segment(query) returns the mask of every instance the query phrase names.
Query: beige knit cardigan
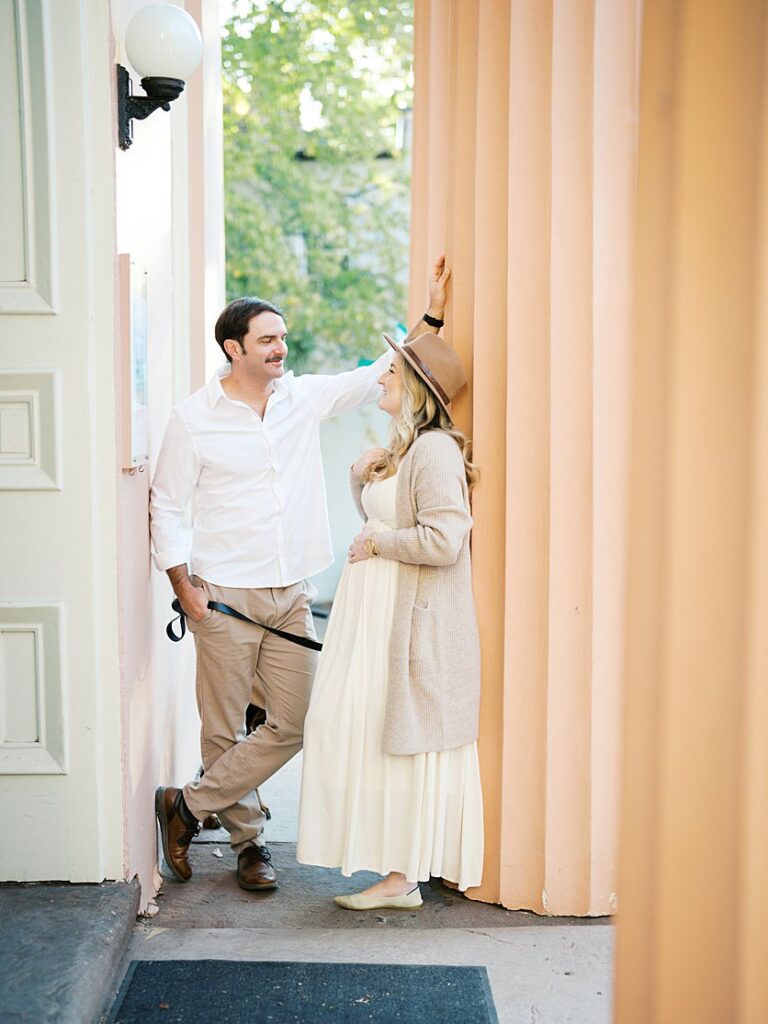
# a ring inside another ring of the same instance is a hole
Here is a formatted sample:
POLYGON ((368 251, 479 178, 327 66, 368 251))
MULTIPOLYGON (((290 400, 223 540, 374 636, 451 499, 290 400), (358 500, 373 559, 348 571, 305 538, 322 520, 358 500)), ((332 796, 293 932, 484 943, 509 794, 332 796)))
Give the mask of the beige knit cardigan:
MULTIPOLYGON (((372 533, 379 555, 399 562, 393 625, 389 648, 389 676, 382 746, 385 753, 403 755, 450 749, 476 740, 478 733, 480 685, 479 642, 471 582, 469 538, 472 522, 462 454, 455 440, 442 430, 431 430, 419 436, 400 463, 396 501, 396 530, 372 533)), ((361 501, 363 480, 351 474, 353 497, 362 517, 366 518, 361 501)))

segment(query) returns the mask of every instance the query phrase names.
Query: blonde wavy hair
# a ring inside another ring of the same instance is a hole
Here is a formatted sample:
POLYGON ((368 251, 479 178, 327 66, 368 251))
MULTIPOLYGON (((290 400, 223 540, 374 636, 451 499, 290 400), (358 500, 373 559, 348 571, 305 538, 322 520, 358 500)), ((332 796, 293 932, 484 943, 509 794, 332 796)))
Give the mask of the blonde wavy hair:
POLYGON ((362 476, 366 482, 385 479, 394 475, 400 463, 418 436, 426 431, 440 429, 455 440, 462 454, 468 488, 470 495, 479 479, 479 469, 471 462, 472 442, 460 431, 455 428, 444 408, 418 374, 402 356, 398 356, 397 365, 401 381, 401 408, 399 417, 393 417, 390 442, 383 455, 371 461, 362 476))

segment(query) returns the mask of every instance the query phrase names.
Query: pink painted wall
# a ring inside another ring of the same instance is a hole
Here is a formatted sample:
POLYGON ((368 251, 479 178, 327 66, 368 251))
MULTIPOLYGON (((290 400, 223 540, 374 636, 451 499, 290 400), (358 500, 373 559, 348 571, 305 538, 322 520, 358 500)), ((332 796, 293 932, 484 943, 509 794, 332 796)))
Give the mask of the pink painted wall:
MULTIPOLYGON (((203 28, 206 45, 204 65, 195 75, 210 84, 206 90, 193 80, 169 113, 157 112, 146 121, 134 123, 134 145, 126 152, 117 152, 117 252, 126 253, 147 270, 149 465, 136 472, 122 471, 118 483, 119 585, 123 737, 124 860, 126 877, 140 877, 143 907, 154 896, 159 882, 153 796, 157 784, 181 784, 191 777, 198 766, 198 723, 194 683, 194 649, 191 637, 173 645, 165 636, 172 594, 166 577, 151 567, 148 522, 148 498, 151 475, 171 407, 203 382, 207 309, 223 305, 223 256, 214 243, 208 247, 212 265, 203 264, 206 238, 223 240, 221 180, 209 171, 220 164, 220 142, 211 131, 204 142, 213 152, 208 159, 194 128, 202 122, 203 103, 216 102, 219 61, 217 6, 213 0, 201 0, 190 9, 203 28), (205 193, 212 183, 219 185, 211 197, 205 193), (200 280, 208 282, 201 300, 200 280)), ((113 26, 121 63, 119 40, 141 0, 113 0, 113 26)), ((118 357, 117 390, 124 388, 127 368, 118 357)), ((125 299, 118 286, 118 319, 125 314, 125 299)), ((117 329, 116 344, 121 345, 121 331, 117 329)), ((126 424, 117 423, 119 436, 126 424)))

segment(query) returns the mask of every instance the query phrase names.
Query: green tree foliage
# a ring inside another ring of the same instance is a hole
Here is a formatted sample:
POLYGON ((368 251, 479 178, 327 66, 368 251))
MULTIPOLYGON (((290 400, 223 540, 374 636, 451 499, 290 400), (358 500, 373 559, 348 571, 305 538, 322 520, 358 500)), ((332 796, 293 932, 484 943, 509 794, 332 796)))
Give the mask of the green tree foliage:
POLYGON ((412 98, 412 0, 282 0, 240 0, 226 26, 223 41, 225 170, 228 296, 257 295, 277 303, 284 311, 289 328, 290 366, 297 371, 354 365, 359 357, 380 352, 380 330, 392 330, 405 316, 410 160, 401 146, 412 98), (314 125, 302 127, 302 111, 314 113, 314 125))

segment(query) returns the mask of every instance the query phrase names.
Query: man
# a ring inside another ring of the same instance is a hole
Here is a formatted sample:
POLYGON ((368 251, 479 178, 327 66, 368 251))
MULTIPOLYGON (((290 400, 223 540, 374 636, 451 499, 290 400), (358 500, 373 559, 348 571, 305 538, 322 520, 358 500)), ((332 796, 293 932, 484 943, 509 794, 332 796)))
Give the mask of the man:
MULTIPOLYGON (((214 331, 228 363, 209 383, 173 409, 151 488, 151 530, 157 568, 166 571, 195 636, 203 777, 182 788, 160 787, 156 793, 156 808, 166 862, 180 882, 192 877, 187 850, 204 817, 217 812, 238 855, 237 880, 245 890, 275 889, 278 881, 263 836, 265 815, 256 789, 299 751, 317 654, 254 625, 208 608, 209 599, 226 604, 259 623, 296 635, 315 637, 310 607, 314 589, 306 579, 330 565, 332 556, 319 438, 319 422, 377 400, 380 390, 376 382, 391 362, 389 352, 370 366, 340 374, 295 376, 285 371, 287 330, 281 312, 269 302, 244 297, 227 305, 214 331), (250 701, 266 708, 267 720, 246 738, 244 712, 250 701), (193 508, 192 576, 189 572, 181 519, 191 499, 193 508)), ((449 272, 441 256, 430 275, 430 307, 411 335, 441 328, 449 272)))

